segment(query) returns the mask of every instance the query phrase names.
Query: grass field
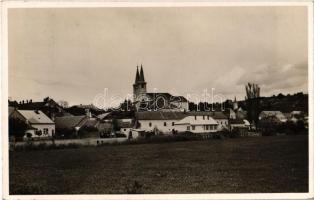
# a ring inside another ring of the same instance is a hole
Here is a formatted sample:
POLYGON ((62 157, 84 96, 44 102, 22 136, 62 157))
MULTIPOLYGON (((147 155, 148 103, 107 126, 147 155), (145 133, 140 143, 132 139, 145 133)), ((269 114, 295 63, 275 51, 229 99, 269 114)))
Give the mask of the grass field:
POLYGON ((273 192, 308 192, 308 136, 280 136, 201 141, 176 142, 172 143, 90 147, 75 149, 52 150, 21 152, 10 152, 9 164, 10 194, 32 193, 49 194, 96 194, 137 192, 142 193, 230 193, 273 192))

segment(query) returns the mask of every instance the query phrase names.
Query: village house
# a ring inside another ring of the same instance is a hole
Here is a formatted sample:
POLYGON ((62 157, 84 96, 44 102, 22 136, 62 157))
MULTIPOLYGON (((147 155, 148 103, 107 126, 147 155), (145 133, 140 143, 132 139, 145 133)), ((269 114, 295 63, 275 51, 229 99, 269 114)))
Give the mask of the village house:
POLYGON ((78 137, 76 136, 83 137, 99 137, 99 133, 98 128, 99 124, 99 120, 90 116, 90 112, 85 115, 77 116, 69 116, 57 117, 55 118, 56 128, 58 136, 65 137, 78 137))
POLYGON ((154 112, 150 111, 144 112, 138 112, 134 115, 139 124, 139 129, 148 132, 161 132, 165 134, 169 134, 177 132, 183 132, 188 131, 196 133, 213 132, 222 131, 220 130, 228 129, 228 118, 221 112, 164 112, 158 111, 154 112))
POLYGON ((48 97, 46 97, 41 101, 35 102, 30 99, 31 100, 23 100, 19 102, 16 106, 17 109, 22 110, 40 110, 44 113, 53 121, 54 121, 54 118, 58 116, 64 116, 71 115, 65 111, 63 107, 62 107, 52 99, 48 97))
MULTIPOLYGON (((244 120, 242 119, 236 118, 238 119, 230 119, 229 121, 229 125, 230 129, 228 130, 233 131, 235 129, 241 129, 248 128, 249 124, 246 124, 244 120)), ((246 121, 248 122, 247 119, 246 121)))
POLYGON ((144 112, 139 112, 135 113, 135 117, 138 122, 138 129, 143 130, 147 132, 161 132, 167 134, 169 134, 175 131, 175 123, 179 121, 185 117, 186 115, 182 112, 171 112, 151 111, 142 111, 144 112))
POLYGON ((10 109, 9 112, 11 113, 8 118, 14 118, 19 119, 25 122, 30 127, 25 133, 25 137, 32 138, 47 138, 55 135, 55 123, 46 115, 41 111, 39 110, 26 110, 10 109))
POLYGON ((274 122, 275 123, 284 123, 288 121, 287 117, 280 111, 262 111, 259 116, 259 120, 266 120, 271 118, 274 122))
POLYGON ((175 130, 178 130, 178 132, 182 132, 186 131, 194 133, 202 133, 217 132, 217 129, 218 125, 217 121, 208 115, 206 116, 198 116, 194 115, 196 116, 187 116, 174 124, 175 128, 175 130))
POLYGON ((229 121, 227 115, 220 111, 192 111, 190 112, 186 112, 187 115, 194 116, 200 116, 205 119, 206 118, 210 117, 214 119, 217 123, 217 131, 228 130, 229 126, 229 121))

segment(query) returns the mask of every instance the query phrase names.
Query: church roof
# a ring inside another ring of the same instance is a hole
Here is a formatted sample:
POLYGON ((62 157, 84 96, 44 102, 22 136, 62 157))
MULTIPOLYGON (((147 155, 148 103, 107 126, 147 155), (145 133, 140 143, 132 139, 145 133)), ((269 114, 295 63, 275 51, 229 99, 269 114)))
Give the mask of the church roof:
POLYGON ((169 101, 169 102, 181 100, 179 101, 183 102, 187 102, 187 99, 185 97, 181 96, 174 96, 168 93, 146 93, 146 94, 151 100, 155 100, 156 98, 161 97, 165 98, 165 100, 169 101))
POLYGON ((178 120, 182 119, 187 116, 182 112, 169 112, 151 111, 146 111, 142 112, 137 112, 135 115, 138 120, 178 120))
POLYGON ((140 83, 141 82, 145 82, 144 74, 142 64, 141 66, 139 78, 140 83))
POLYGON ((135 83, 138 83, 140 77, 138 67, 137 65, 136 77, 135 79, 135 83))

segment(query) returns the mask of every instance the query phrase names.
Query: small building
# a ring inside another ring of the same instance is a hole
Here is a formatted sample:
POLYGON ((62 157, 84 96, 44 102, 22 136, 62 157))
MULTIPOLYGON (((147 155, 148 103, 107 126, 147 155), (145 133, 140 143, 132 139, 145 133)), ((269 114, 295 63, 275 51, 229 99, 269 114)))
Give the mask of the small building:
POLYGON ((273 122, 280 123, 284 123, 288 121, 287 117, 280 111, 262 111, 259 116, 260 121, 261 120, 269 118, 271 118, 276 121, 273 122))
POLYGON ((72 136, 78 136, 80 130, 87 122, 89 118, 85 115, 80 115, 82 116, 71 116, 57 117, 55 118, 56 128, 58 135, 65 137, 72 136))
POLYGON ((98 128, 97 126, 100 136, 100 137, 105 138, 113 136, 113 126, 111 122, 101 122, 98 124, 98 128))
POLYGON ((243 119, 236 118, 238 119, 230 119, 229 121, 229 125, 230 129, 228 130, 233 131, 235 129, 240 129, 247 128, 247 125, 243 119))
POLYGON ((63 107, 62 107, 56 102, 52 99, 48 97, 44 98, 43 101, 35 102, 34 102, 31 100, 24 100, 20 102, 17 106, 18 109, 21 110, 40 110, 44 113, 53 121, 54 121, 54 118, 58 116, 63 116, 70 115, 69 113, 65 111, 63 107))
POLYGON ((11 110, 11 114, 8 116, 11 118, 15 118, 19 119, 23 121, 28 125, 31 127, 24 133, 26 133, 25 137, 40 138, 45 138, 49 137, 54 136, 55 132, 55 122, 54 122, 46 115, 41 111, 39 110, 21 110, 13 109, 15 110, 11 110))

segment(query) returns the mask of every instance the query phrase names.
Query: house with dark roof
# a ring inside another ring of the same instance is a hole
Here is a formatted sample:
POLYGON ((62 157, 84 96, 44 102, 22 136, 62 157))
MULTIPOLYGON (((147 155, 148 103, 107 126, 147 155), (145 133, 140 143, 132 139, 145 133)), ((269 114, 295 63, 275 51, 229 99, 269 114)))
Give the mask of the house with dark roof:
POLYGON ((241 129, 248 128, 247 125, 247 121, 248 123, 247 119, 245 122, 243 119, 237 118, 235 119, 230 119, 229 122, 230 131, 233 131, 235 129, 241 129))
POLYGON ((80 116, 69 116, 57 117, 55 118, 56 128, 58 136, 71 137, 69 136, 92 137, 99 137, 99 133, 98 129, 99 123, 100 123, 98 119, 94 118, 90 118, 90 117, 86 115, 82 115, 80 116), (90 133, 92 133, 93 132, 92 136, 90 133))
POLYGON ((24 100, 20 102, 17 106, 18 109, 21 110, 40 110, 51 119, 54 121, 54 118, 60 116, 71 115, 65 111, 63 107, 62 107, 52 99, 48 97, 44 98, 43 101, 35 102, 34 102, 31 100, 24 100))
POLYGON ((46 115, 41 111, 39 110, 23 110, 13 109, 9 117, 19 119, 25 122, 30 127, 26 132, 25 137, 40 138, 45 138, 53 136, 55 133, 55 123, 46 115))
POLYGON ((137 111, 188 111, 188 101, 185 97, 181 96, 175 96, 170 94, 166 92, 158 93, 157 92, 151 93, 147 92, 146 86, 147 82, 145 81, 143 68, 141 64, 140 73, 138 67, 136 73, 135 82, 133 85, 133 102, 137 111))

